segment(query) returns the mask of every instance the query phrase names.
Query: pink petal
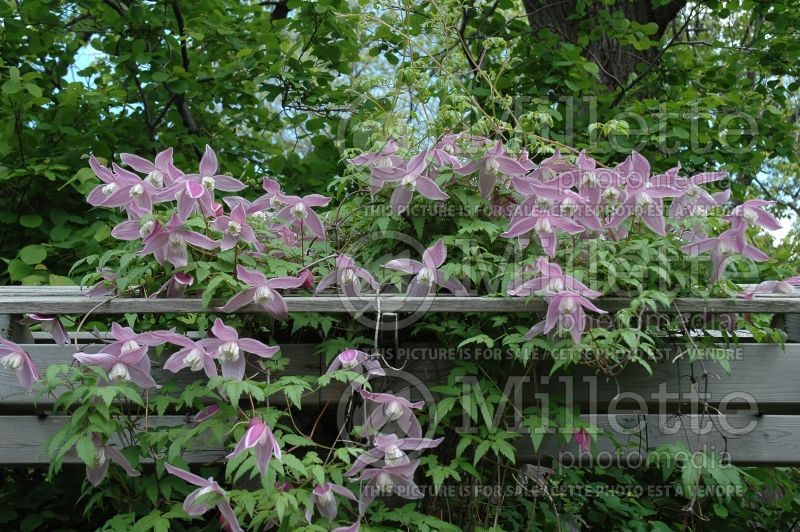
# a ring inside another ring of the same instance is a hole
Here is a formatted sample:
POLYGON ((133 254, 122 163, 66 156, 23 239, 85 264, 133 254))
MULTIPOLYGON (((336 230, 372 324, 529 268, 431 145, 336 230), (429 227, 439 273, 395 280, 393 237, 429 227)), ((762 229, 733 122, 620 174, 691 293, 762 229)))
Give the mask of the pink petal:
POLYGON ((232 327, 225 325, 223 321, 219 318, 217 318, 214 323, 211 330, 215 337, 224 342, 236 342, 239 338, 236 330, 232 327))
POLYGON ((204 154, 200 162, 199 169, 200 176, 215 176, 218 170, 218 163, 216 155, 212 148, 206 144, 204 154))

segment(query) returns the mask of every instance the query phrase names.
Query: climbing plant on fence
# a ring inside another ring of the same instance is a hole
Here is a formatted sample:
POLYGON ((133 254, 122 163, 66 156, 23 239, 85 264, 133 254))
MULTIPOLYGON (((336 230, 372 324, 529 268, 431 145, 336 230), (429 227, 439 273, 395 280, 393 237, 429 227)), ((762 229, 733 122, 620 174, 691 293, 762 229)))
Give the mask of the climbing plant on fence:
POLYGON ((47 444, 52 480, 76 456, 86 467, 80 510, 94 524, 108 530, 260 529, 542 529, 610 526, 642 530, 750 521, 766 526, 787 525, 796 506, 795 470, 739 469, 715 451, 690 453, 679 443, 661 446, 635 470, 610 466, 564 467, 543 452, 571 444, 588 453, 609 435, 585 420, 568 401, 514 403, 505 378, 591 367, 605 377, 638 365, 648 371, 667 356, 692 357, 693 350, 720 340, 703 331, 715 330, 732 344, 743 329, 759 341, 784 342, 784 335, 765 314, 664 313, 679 296, 745 299, 768 293, 791 294, 800 278, 755 245, 758 231, 780 227, 764 200, 730 204, 724 167, 688 176, 681 168, 655 168, 635 151, 616 165, 605 165, 565 145, 528 152, 519 135, 488 136, 456 131, 413 145, 401 138, 376 139, 373 151, 350 154, 348 171, 317 193, 299 197, 282 193, 281 183, 266 177, 258 194, 226 172, 209 146, 196 168, 176 168, 171 148, 150 160, 124 152, 117 160, 88 159, 99 184, 87 195, 90 206, 121 213, 111 233, 119 244, 104 254, 85 256, 74 265, 98 305, 131 297, 200 299, 203 312, 125 313, 113 324, 94 311, 79 316, 32 314, 29 319, 62 344, 76 343, 73 362, 40 367, 14 342, 0 339, 1 364, 38 398, 54 398, 54 412, 70 416, 47 444), (403 368, 398 346, 419 341, 478 354, 484 348, 502 353, 502 365, 462 356, 424 386, 421 398, 386 389, 403 368), (539 312, 469 313, 470 297, 499 296, 543 302, 539 312), (316 344, 326 370, 319 376, 286 371, 298 359, 277 347, 291 343, 316 344), (287 303, 292 295, 336 296, 351 314, 294 312, 287 303), (362 303, 395 294, 420 302, 416 312, 375 314, 362 303), (426 301, 452 297, 467 307, 464 315, 425 313, 426 301), (192 377, 190 382, 152 377, 153 367, 192 377), (169 426, 159 421, 177 412, 192 423, 169 426), (219 461, 191 457, 217 449, 219 461), (93 346, 79 339, 94 331, 93 346), (668 491, 647 492, 654 482, 668 491), (605 308, 609 295, 623 298, 605 308), (320 399, 332 387, 335 399, 320 399))

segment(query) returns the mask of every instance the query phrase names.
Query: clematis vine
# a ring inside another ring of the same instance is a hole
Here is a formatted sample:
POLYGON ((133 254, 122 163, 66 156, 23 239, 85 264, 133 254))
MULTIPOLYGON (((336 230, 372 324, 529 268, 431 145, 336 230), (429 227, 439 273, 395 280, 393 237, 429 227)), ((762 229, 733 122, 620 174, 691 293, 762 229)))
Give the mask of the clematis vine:
POLYGON ((137 155, 128 153, 121 153, 120 157, 123 163, 124 163, 138 172, 146 174, 144 181, 149 183, 156 188, 161 188, 172 185, 179 178, 184 174, 173 165, 173 148, 171 147, 158 153, 153 162, 147 160, 137 155))
POLYGON ((37 313, 32 313, 27 315, 26 319, 20 323, 27 325, 37 324, 41 327, 43 331, 48 332, 53 338, 56 343, 62 345, 68 345, 70 342, 69 336, 66 330, 57 315, 37 313))
POLYGON ((232 312, 250 303, 255 303, 262 306, 266 311, 277 319, 282 320, 288 319, 288 308, 285 301, 277 290, 298 288, 306 282, 305 278, 288 276, 278 277, 268 280, 263 273, 249 270, 238 264, 237 269, 237 278, 250 286, 250 288, 234 296, 219 310, 223 312, 232 312))
POLYGON ((342 292, 348 297, 359 297, 362 287, 362 281, 365 281, 373 290, 377 291, 379 286, 371 274, 366 270, 357 266, 352 258, 347 255, 341 254, 336 257, 336 269, 325 277, 321 279, 315 290, 315 294, 319 294, 334 284, 338 285, 342 292))
POLYGON ((525 335, 524 339, 530 339, 536 336, 554 331, 558 334, 563 333, 570 334, 575 344, 580 344, 586 325, 586 318, 585 309, 601 314, 606 314, 607 312, 598 308, 582 295, 569 291, 560 291, 560 292, 547 296, 548 306, 545 320, 533 326, 525 335))
POLYGON ((415 297, 423 297, 436 292, 436 286, 447 289, 455 295, 465 297, 469 295, 462 283, 453 277, 445 279, 445 275, 440 269, 446 259, 446 248, 442 240, 438 241, 424 251, 421 262, 411 259, 398 259, 392 260, 383 265, 384 268, 395 270, 414 275, 407 289, 408 296, 415 297))
POLYGON ((455 173, 466 176, 478 172, 479 176, 479 189, 481 196, 485 199, 490 199, 494 190, 498 176, 503 175, 510 177, 517 175, 524 175, 527 171, 518 161, 507 155, 502 144, 499 140, 493 148, 489 149, 481 159, 467 163, 466 165, 454 169, 455 173))
POLYGON ((653 231, 662 236, 666 236, 666 224, 663 214, 664 209, 663 198, 680 196, 681 192, 676 170, 660 176, 650 176, 650 165, 646 158, 635 152, 619 167, 624 171, 626 187, 623 193, 622 203, 606 224, 608 228, 615 229, 619 227, 623 221, 635 214, 653 231))
POLYGON ((412 479, 419 464, 419 459, 406 464, 394 467, 386 466, 382 468, 370 469, 365 470, 359 478, 360 481, 366 481, 362 488, 359 504, 359 513, 363 516, 369 504, 378 496, 395 495, 407 499, 418 499, 424 496, 412 479))
POLYGON ((753 299, 756 294, 771 294, 794 295, 796 293, 794 288, 800 286, 800 276, 795 276, 779 281, 766 281, 762 282, 757 285, 746 290, 737 296, 742 299, 753 299))
MULTIPOLYGON (((341 369, 358 373, 362 375, 377 376, 385 376, 385 372, 378 361, 365 352, 353 349, 346 349, 337 355, 325 373, 331 373, 341 369)), ((351 380, 350 384, 353 389, 358 390, 362 388, 361 384, 351 380)))
POLYGON ((772 205, 776 202, 758 199, 750 199, 734 208, 730 215, 723 217, 730 222, 734 230, 743 230, 750 226, 755 226, 764 228, 768 230, 779 230, 782 226, 774 216, 764 209, 772 205))
POLYGON ((167 472, 199 488, 189 494, 184 501, 183 508, 186 513, 191 516, 197 516, 206 513, 212 505, 218 508, 224 520, 233 532, 243 532, 234 512, 227 499, 227 494, 213 478, 204 479, 199 476, 166 463, 165 466, 167 472))
POLYGON ((246 363, 243 353, 250 353, 263 358, 271 358, 280 348, 268 346, 257 340, 248 338, 239 338, 238 332, 232 327, 225 325, 221 319, 217 318, 212 326, 211 331, 215 337, 201 340, 198 343, 202 348, 210 352, 217 351, 217 357, 220 361, 223 376, 240 381, 244 378, 246 363))
POLYGON ((107 475, 109 466, 109 461, 113 461, 122 468, 129 477, 136 477, 140 476, 140 472, 133 468, 123 454, 118 450, 110 445, 104 444, 100 435, 94 434, 92 439, 95 449, 95 456, 92 465, 86 465, 86 475, 92 486, 96 487, 104 480, 107 475))
POLYGON ((710 282, 714 283, 720 280, 726 267, 736 255, 740 254, 757 262, 769 260, 769 255, 747 243, 743 225, 739 225, 737 229, 728 229, 717 237, 697 241, 683 247, 683 251, 691 256, 695 256, 701 253, 710 252, 712 265, 712 272, 709 278, 710 282))
POLYGON ((255 449, 256 461, 257 466, 262 475, 266 475, 267 467, 273 456, 279 461, 282 459, 280 448, 269 427, 265 422, 257 418, 251 418, 246 432, 233 451, 225 457, 229 459, 235 457, 249 449, 255 449))
POLYGON ((368 152, 348 160, 349 163, 358 166, 365 166, 369 167, 371 171, 370 180, 370 191, 373 196, 378 193, 384 184, 386 175, 383 171, 388 168, 395 168, 400 166, 405 163, 404 159, 396 155, 399 148, 396 142, 391 138, 381 149, 375 152, 368 152))
POLYGON ((153 254, 159 264, 169 263, 178 268, 187 266, 189 257, 187 246, 189 244, 205 250, 212 250, 219 246, 217 242, 199 233, 185 228, 183 223, 177 215, 173 216, 165 228, 159 224, 143 241, 144 247, 138 254, 142 255, 153 254))
POLYGON ((17 344, 9 340, 0 338, 0 366, 4 369, 15 373, 21 386, 26 389, 30 389, 34 383, 39 381, 39 373, 30 356, 17 344))
MULTIPOLYGON (((357 500, 352 491, 345 487, 334 483, 324 483, 314 487, 309 503, 305 513, 306 520, 311 524, 314 507, 319 513, 319 514, 330 521, 334 521, 338 513, 338 508, 336 495, 343 497, 355 502, 357 500)), ((337 532, 343 532, 353 530, 358 530, 357 523, 348 527, 338 527, 333 530, 337 532)))
POLYGON ((429 199, 439 201, 445 200, 449 198, 433 180, 423 174, 427 167, 428 151, 423 151, 405 164, 400 167, 392 169, 386 169, 385 181, 397 182, 398 186, 394 189, 391 199, 392 212, 396 215, 402 214, 410 205, 415 191, 429 199))
POLYGON ((375 404, 376 408, 372 410, 365 422, 364 429, 367 435, 375 433, 391 423, 396 423, 399 428, 403 430, 409 438, 420 438, 422 434, 422 429, 413 411, 420 409, 424 405, 424 401, 413 402, 401 397, 386 393, 376 393, 361 389, 359 392, 362 398, 375 404))
POLYGON ((223 237, 219 248, 224 251, 234 248, 240 240, 250 244, 256 244, 256 239, 255 234, 251 226, 247 223, 245 208, 241 205, 237 205, 231 211, 230 216, 219 216, 214 220, 213 225, 216 229, 223 233, 223 237))
POLYGON ((182 348, 168 358, 163 367, 175 374, 182 369, 187 368, 195 372, 203 370, 209 378, 217 376, 218 374, 215 362, 219 355, 217 350, 208 351, 205 346, 186 337, 176 333, 172 333, 166 341, 182 348))
POLYGON ((319 207, 326 207, 332 199, 318 194, 313 194, 302 197, 280 194, 275 197, 285 206, 276 213, 276 217, 286 221, 287 226, 299 227, 301 234, 304 227, 308 228, 313 234, 321 240, 326 240, 323 222, 312 208, 319 207))
POLYGON ((148 348, 145 346, 134 349, 121 351, 118 355, 106 352, 92 353, 79 352, 72 356, 83 365, 99 367, 106 371, 109 382, 113 383, 132 382, 145 389, 160 387, 151 376, 151 362, 147 354, 148 348))
POLYGON ((357 474, 366 467, 380 460, 387 466, 392 467, 402 466, 411 463, 405 451, 413 451, 434 448, 441 444, 444 438, 433 439, 425 438, 398 438, 396 434, 378 434, 375 439, 375 446, 369 451, 359 456, 349 471, 344 474, 350 477, 357 474))

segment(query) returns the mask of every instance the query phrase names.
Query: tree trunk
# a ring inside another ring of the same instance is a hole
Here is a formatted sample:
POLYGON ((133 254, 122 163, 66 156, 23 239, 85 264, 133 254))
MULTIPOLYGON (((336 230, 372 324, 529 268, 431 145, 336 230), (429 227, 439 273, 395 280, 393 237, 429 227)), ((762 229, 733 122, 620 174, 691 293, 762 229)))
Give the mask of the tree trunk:
MULTIPOLYGON (((642 24, 657 23, 658 29, 652 39, 660 39, 669 25, 686 4, 686 0, 673 0, 654 8, 652 0, 618 0, 614 6, 605 6, 603 2, 594 2, 585 7, 583 14, 577 14, 578 0, 555 1, 551 0, 522 0, 534 37, 540 30, 549 29, 566 42, 577 44, 578 36, 591 30, 592 19, 599 10, 605 9, 622 11, 627 19, 642 24)), ((620 44, 617 40, 604 35, 601 39, 591 42, 584 50, 585 57, 599 65, 603 83, 611 88, 628 84, 639 63, 651 64, 658 59, 659 49, 655 48, 644 50, 637 50, 633 47, 620 44)))

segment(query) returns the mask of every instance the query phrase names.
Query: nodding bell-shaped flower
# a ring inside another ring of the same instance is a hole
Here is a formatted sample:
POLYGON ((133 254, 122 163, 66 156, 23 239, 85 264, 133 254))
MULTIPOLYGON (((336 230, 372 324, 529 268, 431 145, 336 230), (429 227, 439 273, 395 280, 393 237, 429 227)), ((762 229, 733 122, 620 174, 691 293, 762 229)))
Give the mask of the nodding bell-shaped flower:
POLYGON ((225 522, 232 532, 244 532, 239 524, 235 514, 228 501, 226 492, 212 478, 206 479, 166 463, 165 468, 170 474, 199 487, 187 496, 183 504, 184 511, 191 516, 197 516, 206 513, 213 505, 218 508, 225 522))
POLYGON ((734 208, 730 215, 723 217, 731 223, 731 228, 735 230, 743 230, 750 226, 755 226, 762 227, 768 230, 779 230, 782 226, 774 216, 764 209, 776 202, 758 199, 750 199, 734 208))
POLYGON ((481 196, 485 199, 491 198, 498 177, 502 175, 509 177, 527 174, 525 168, 516 160, 506 154, 502 143, 498 141, 495 146, 488 150, 482 158, 476 161, 471 162, 459 168, 454 168, 454 172, 464 176, 479 172, 479 189, 481 196))
POLYGON ((360 295, 361 291, 361 284, 364 280, 369 287, 376 291, 378 290, 378 284, 370 273, 366 270, 357 266, 352 258, 341 253, 336 260, 336 269, 322 279, 316 287, 315 294, 319 294, 332 285, 336 284, 347 297, 356 297, 360 295))
POLYGON ((362 488, 359 504, 359 512, 362 517, 369 504, 378 496, 395 495, 407 499, 418 499, 424 496, 412 479, 419 464, 419 460, 415 460, 404 465, 392 467, 387 466, 382 468, 366 469, 358 479, 367 482, 362 488))
POLYGON ((69 336, 66 330, 57 315, 51 314, 31 313, 20 323, 27 325, 36 324, 40 325, 43 331, 50 333, 56 343, 67 346, 70 342, 69 336))
MULTIPOLYGON (((86 475, 92 486, 97 487, 104 480, 107 475, 109 466, 109 462, 113 461, 121 467, 129 477, 136 477, 140 476, 140 472, 134 469, 129 462, 121 452, 112 446, 104 444, 100 435, 94 434, 92 438, 95 449, 95 458, 92 464, 86 464, 86 475)), ((77 455, 74 449, 69 451, 69 455, 77 455)))
POLYGON ((404 159, 396 155, 399 148, 396 142, 392 138, 378 150, 374 152, 368 152, 348 160, 350 164, 369 167, 371 172, 369 185, 372 197, 379 192, 388 176, 392 175, 393 170, 400 167, 405 163, 404 159))
POLYGON ((526 297, 534 295, 543 296, 552 295, 564 291, 574 292, 590 299, 598 297, 602 294, 589 288, 584 284, 573 277, 564 273, 558 264, 549 262, 546 258, 540 257, 536 263, 536 270, 537 274, 534 278, 517 285, 508 291, 509 295, 526 297))
POLYGON ((319 207, 324 207, 328 205, 331 199, 318 194, 314 194, 302 197, 280 194, 275 197, 285 206, 275 214, 276 218, 284 220, 287 226, 307 228, 320 240, 325 240, 325 231, 323 222, 312 208, 319 207))
POLYGON ((394 169, 391 173, 387 172, 385 180, 399 183, 392 194, 391 201, 392 212, 397 215, 402 214, 410 205, 415 191, 429 199, 440 201, 450 198, 433 180, 423 174, 427 168, 428 151, 423 151, 402 166, 394 169))
MULTIPOLYGON (((385 376, 385 371, 381 368, 380 363, 365 352, 353 349, 347 349, 338 354, 325 373, 330 373, 341 369, 355 372, 362 375, 377 376, 385 376)), ((350 384, 353 389, 358 390, 362 388, 361 384, 352 380, 350 384)))
POLYGON ((251 287, 234 296, 219 310, 223 312, 232 312, 252 302, 260 305, 269 313, 277 319, 282 320, 288 319, 288 308, 285 301, 277 290, 299 288, 305 283, 306 279, 299 277, 278 277, 268 280, 263 273, 249 270, 238 264, 237 269, 237 278, 251 287))
POLYGON ((800 286, 800 276, 795 276, 779 281, 764 281, 738 295, 739 298, 744 299, 753 299, 756 294, 775 294, 792 295, 796 294, 795 287, 800 286))
POLYGON ((211 330, 215 338, 206 338, 196 343, 210 353, 216 352, 220 362, 223 376, 237 380, 242 380, 245 373, 246 362, 243 353, 251 353, 263 358, 271 358, 280 348, 268 346, 257 340, 248 338, 239 338, 238 333, 235 329, 224 324, 222 320, 217 317, 211 330))
POLYGON ((434 439, 422 438, 399 438, 394 434, 383 435, 379 434, 375 439, 375 447, 357 458, 350 470, 346 474, 346 476, 354 476, 366 467, 381 460, 389 467, 396 467, 409 464, 411 462, 405 451, 413 451, 434 448, 441 444, 443 438, 434 439))
POLYGON ((174 353, 164 364, 164 368, 176 374, 180 369, 188 368, 192 371, 198 371, 203 370, 209 378, 219 375, 214 361, 218 358, 219 354, 217 350, 209 352, 203 345, 177 333, 173 333, 166 341, 182 348, 174 353))
MULTIPOLYGON (((144 346, 129 350, 123 349, 117 354, 105 352, 95 353, 75 353, 74 358, 84 365, 100 367, 106 371, 110 382, 119 383, 130 381, 143 388, 156 388, 160 387, 150 375, 151 363, 147 353, 148 348, 144 346)), ((129 343, 135 343, 132 339, 129 343)))
POLYGON ((239 241, 247 242, 253 245, 256 241, 256 236, 251 226, 247 222, 245 209, 241 204, 232 209, 230 216, 220 216, 215 219, 213 223, 214 227, 223 233, 223 237, 219 247, 223 251, 233 249, 239 241))
POLYGON ((390 423, 395 423, 409 438, 420 438, 422 434, 421 427, 413 411, 422 408, 424 401, 411 402, 404 398, 386 393, 375 393, 361 389, 359 392, 362 398, 376 405, 365 421, 364 428, 366 434, 376 433, 390 423))
MULTIPOLYGON (((321 516, 331 521, 335 520, 338 512, 336 495, 344 497, 352 501, 358 501, 352 491, 347 488, 337 484, 331 483, 325 483, 316 486, 312 491, 311 497, 305 513, 307 521, 311 523, 313 512, 315 507, 321 516)), ((334 529, 341 531, 351 527, 334 529)))
POLYGON ((388 262, 382 267, 415 275, 409 284, 407 294, 412 297, 421 297, 429 295, 435 292, 437 286, 445 288, 458 296, 464 297, 470 295, 460 281, 452 277, 445 280, 445 275, 439 268, 443 265, 446 259, 446 249, 441 239, 439 240, 423 252, 422 262, 410 259, 396 259, 388 262))
POLYGON ((20 384, 23 388, 30 389, 33 384, 39 381, 39 374, 29 355, 17 344, 11 341, 0 338, 0 367, 5 370, 10 371, 15 373, 20 384))
POLYGON ((541 334, 545 334, 554 330, 558 333, 564 332, 570 334, 575 344, 579 344, 586 326, 586 318, 584 308, 601 314, 606 314, 606 312, 598 308, 585 297, 577 293, 566 291, 562 291, 548 296, 548 308, 545 320, 533 326, 525 335, 524 339, 530 339, 541 334))
POLYGON ((692 256, 705 252, 711 252, 712 272, 709 278, 710 282, 714 283, 720 280, 728 264, 739 254, 758 262, 769 260, 769 255, 747 243, 744 225, 739 225, 738 229, 728 229, 717 237, 697 241, 683 247, 683 251, 692 256))
POLYGON ((258 418, 250 418, 248 428, 244 435, 234 450, 225 457, 229 459, 235 457, 249 449, 255 448, 257 466, 262 475, 266 475, 267 467, 273 455, 276 459, 281 460, 281 452, 279 446, 272 433, 268 425, 258 418))

